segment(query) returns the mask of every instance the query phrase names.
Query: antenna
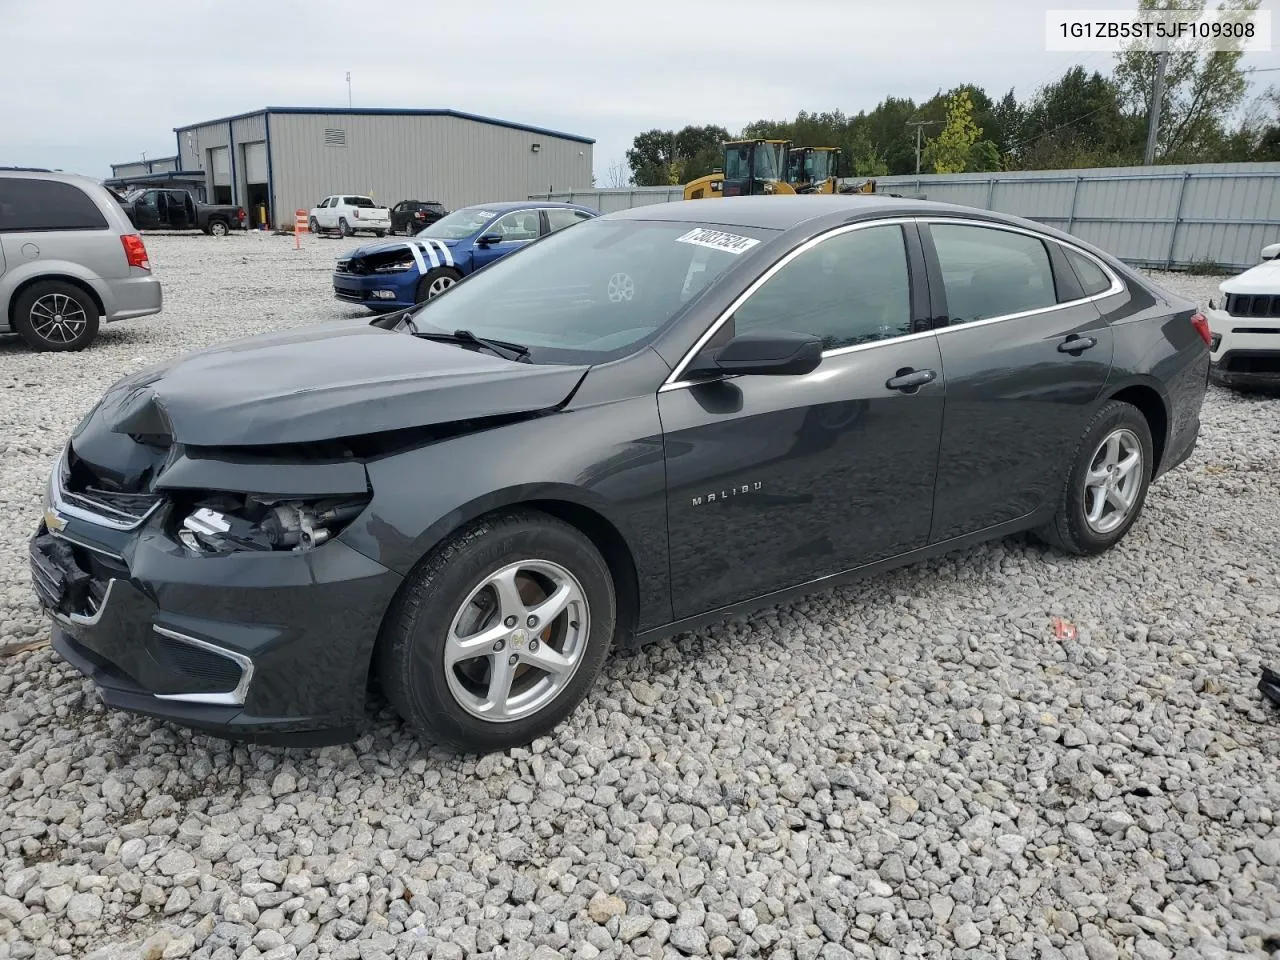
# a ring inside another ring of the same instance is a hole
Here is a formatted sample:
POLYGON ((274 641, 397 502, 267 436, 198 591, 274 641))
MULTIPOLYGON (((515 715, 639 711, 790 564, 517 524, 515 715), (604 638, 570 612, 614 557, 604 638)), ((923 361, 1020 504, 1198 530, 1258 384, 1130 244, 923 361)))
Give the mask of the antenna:
POLYGON ((346 80, 348 88, 348 103, 349 109, 352 105, 351 82, 351 72, 347 70, 346 75, 346 80))

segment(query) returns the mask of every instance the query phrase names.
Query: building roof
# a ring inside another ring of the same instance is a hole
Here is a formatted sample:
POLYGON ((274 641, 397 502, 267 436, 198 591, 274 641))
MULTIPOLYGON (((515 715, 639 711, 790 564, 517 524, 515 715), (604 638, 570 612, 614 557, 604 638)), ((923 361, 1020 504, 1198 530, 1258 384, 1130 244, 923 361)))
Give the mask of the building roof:
POLYGON ((197 170, 184 170, 182 171, 160 171, 125 177, 114 176, 101 181, 107 184, 123 186, 134 185, 148 185, 152 184, 190 182, 196 183, 205 181, 205 171, 197 170))
POLYGON ((174 128, 175 132, 180 133, 200 127, 268 114, 289 115, 341 115, 364 116, 437 116, 450 117, 555 137, 587 144, 595 144, 594 139, 555 130, 449 109, 358 108, 279 106, 269 106, 247 112, 174 128))
POLYGON ((152 170, 154 164, 169 163, 177 163, 180 158, 176 155, 169 155, 171 156, 158 157, 147 159, 141 159, 110 164, 113 172, 123 167, 140 166, 146 167, 148 170, 152 170))

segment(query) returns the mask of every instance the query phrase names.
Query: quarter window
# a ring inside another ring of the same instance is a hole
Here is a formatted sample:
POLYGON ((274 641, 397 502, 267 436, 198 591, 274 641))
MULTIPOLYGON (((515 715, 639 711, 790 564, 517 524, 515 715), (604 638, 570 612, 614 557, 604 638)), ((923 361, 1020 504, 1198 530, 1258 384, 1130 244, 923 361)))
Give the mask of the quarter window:
POLYGON ((1054 306, 1057 300, 1049 256, 1043 242, 1029 235, 988 227, 932 223, 929 228, 941 267, 951 324, 964 323, 1054 306))
POLYGON ((1063 247, 1066 257, 1078 279, 1086 296, 1093 296, 1103 293, 1111 287, 1111 281, 1107 274, 1093 261, 1079 252, 1067 247, 1063 247))
POLYGON ((822 337, 824 349, 830 350, 902 336, 911 332, 910 290, 905 242, 900 226, 892 225, 857 229, 832 236, 791 260, 767 281, 734 313, 732 336, 750 331, 785 330, 822 337))
POLYGON ((71 183, 31 178, 0 178, 0 232, 23 232, 106 229, 108 225, 104 215, 86 193, 71 183))

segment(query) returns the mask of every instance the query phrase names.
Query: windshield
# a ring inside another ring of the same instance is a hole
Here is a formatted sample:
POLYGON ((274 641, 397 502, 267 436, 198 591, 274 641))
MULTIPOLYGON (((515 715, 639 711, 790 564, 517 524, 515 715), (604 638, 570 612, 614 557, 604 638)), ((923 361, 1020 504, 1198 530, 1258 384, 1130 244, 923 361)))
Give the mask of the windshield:
POLYGON ((727 147, 725 153, 724 177, 729 180, 746 180, 750 174, 751 153, 755 150, 755 166, 754 175, 755 179, 772 180, 780 179, 783 159, 781 144, 749 144, 727 147))
POLYGON ((830 162, 833 155, 828 151, 813 151, 806 154, 804 167, 805 173, 803 178, 807 181, 815 181, 826 180, 830 175, 830 162))
POLYGON ((473 207, 458 210, 443 217, 421 231, 416 235, 430 238, 460 240, 471 236, 484 227, 497 215, 497 211, 480 207, 473 207))
POLYGON ((775 231, 680 222, 594 219, 553 234, 483 268, 419 308, 411 317, 419 331, 466 329, 479 336, 527 345, 534 363, 596 363, 630 354, 661 332, 680 311, 732 264, 775 231))

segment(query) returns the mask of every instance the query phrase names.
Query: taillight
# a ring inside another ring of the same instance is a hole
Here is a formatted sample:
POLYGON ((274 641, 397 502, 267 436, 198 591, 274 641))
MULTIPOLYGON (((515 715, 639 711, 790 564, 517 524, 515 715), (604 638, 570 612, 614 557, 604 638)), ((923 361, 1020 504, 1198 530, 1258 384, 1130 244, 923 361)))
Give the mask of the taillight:
POLYGON ((425 213, 421 211, 416 211, 413 216, 417 219, 425 219, 425 213))
POLYGON ((237 213, 237 218, 242 224, 246 218, 246 211, 242 208, 238 208, 237 213))
POLYGON ((151 267, 148 255, 142 238, 137 234, 121 235, 121 239, 128 265, 150 271, 151 267))
POLYGON ((1207 318, 1197 310, 1190 318, 1192 324, 1207 346, 1211 344, 1212 334, 1207 318))

